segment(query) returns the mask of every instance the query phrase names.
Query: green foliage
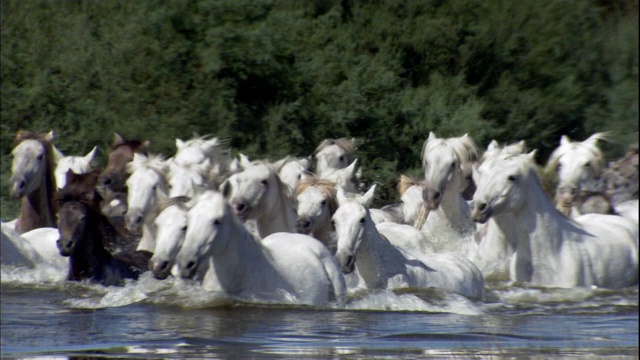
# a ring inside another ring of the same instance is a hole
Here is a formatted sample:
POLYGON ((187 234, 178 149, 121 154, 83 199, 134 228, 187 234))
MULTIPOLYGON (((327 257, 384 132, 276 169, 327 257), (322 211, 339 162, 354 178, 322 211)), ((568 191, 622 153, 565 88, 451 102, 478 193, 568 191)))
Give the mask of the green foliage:
MULTIPOLYGON (((221 0, 108 2, 82 1, 68 2, 40 1, 4 1, 1 16, 0 91, 2 199, 8 199, 12 138, 19 128, 39 132, 56 130, 56 145, 66 154, 84 154, 98 144, 100 165, 104 165, 114 130, 129 138, 150 139, 153 151, 169 156, 175 152, 175 138, 188 139, 195 134, 212 134, 228 140, 233 149, 257 158, 278 159, 288 154, 307 157, 324 138, 355 137, 362 143, 356 153, 362 166, 364 187, 378 181, 377 206, 397 200, 395 182, 400 173, 420 174, 420 149, 430 130, 442 137, 470 134, 482 149, 493 138, 502 143, 526 139, 529 149, 538 149, 538 161, 543 164, 563 133, 579 141, 598 131, 611 131, 613 143, 602 145, 609 159, 620 157, 628 145, 638 140, 638 2, 566 1, 431 1, 375 0, 363 1, 221 0)), ((17 213, 14 199, 2 201, 2 219, 8 219, 17 213)))

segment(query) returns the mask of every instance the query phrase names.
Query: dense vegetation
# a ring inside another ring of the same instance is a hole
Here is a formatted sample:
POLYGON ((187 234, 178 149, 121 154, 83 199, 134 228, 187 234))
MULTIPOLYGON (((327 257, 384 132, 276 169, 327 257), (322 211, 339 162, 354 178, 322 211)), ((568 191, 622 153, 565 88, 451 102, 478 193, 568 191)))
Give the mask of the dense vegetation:
POLYGON ((103 165, 115 130, 129 138, 151 139, 153 152, 173 155, 176 138, 189 139, 195 134, 212 134, 228 140, 231 147, 254 158, 310 155, 322 139, 348 136, 361 140, 357 152, 365 183, 380 182, 379 203, 395 201, 394 182, 399 173, 420 174, 420 149, 430 130, 442 137, 470 134, 482 149, 492 138, 504 143, 525 139, 529 148, 538 148, 538 161, 543 164, 563 133, 579 141, 597 131, 611 131, 613 142, 603 145, 609 159, 619 158, 638 135, 638 1, 612 0, 568 1, 457 0, 453 1, 363 0, 281 0, 101 1, 3 1, 1 19, 2 219, 15 218, 17 201, 7 200, 12 140, 16 130, 56 131, 56 146, 66 154, 86 154, 96 143, 100 148, 99 165, 103 165))

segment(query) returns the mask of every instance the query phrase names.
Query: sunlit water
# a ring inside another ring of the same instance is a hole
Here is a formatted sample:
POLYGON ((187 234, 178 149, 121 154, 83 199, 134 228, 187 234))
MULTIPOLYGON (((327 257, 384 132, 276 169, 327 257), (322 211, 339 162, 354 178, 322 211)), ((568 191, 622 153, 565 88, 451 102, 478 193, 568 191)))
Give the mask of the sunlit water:
POLYGON ((484 301, 472 301, 464 297, 433 290, 362 293, 351 294, 347 305, 315 308, 293 304, 283 305, 232 303, 191 283, 171 280, 157 281, 148 272, 139 280, 122 287, 108 287, 63 281, 65 275, 41 269, 32 270, 1 267, 1 349, 3 358, 135 357, 140 358, 356 358, 518 358, 534 356, 541 358, 590 357, 638 358, 638 287, 614 291, 599 289, 549 289, 489 284, 484 301))

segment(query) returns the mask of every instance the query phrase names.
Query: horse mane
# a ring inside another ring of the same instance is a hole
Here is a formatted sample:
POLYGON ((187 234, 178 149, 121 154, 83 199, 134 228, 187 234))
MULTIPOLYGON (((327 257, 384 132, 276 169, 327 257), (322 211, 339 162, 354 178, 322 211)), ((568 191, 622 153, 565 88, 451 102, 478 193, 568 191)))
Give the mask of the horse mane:
POLYGON ((402 174, 398 179, 397 190, 401 197, 405 192, 406 190, 412 186, 421 186, 423 183, 419 180, 415 178, 402 174))
POLYGON ((350 154, 354 151, 357 146, 355 138, 350 138, 342 137, 344 138, 332 139, 326 139, 321 142, 316 149, 314 153, 317 154, 325 148, 332 145, 336 145, 337 146, 348 154, 350 154))
POLYGON ((131 174, 132 173, 141 168, 146 167, 151 169, 161 174, 166 174, 168 171, 168 164, 165 160, 164 155, 158 154, 141 155, 135 154, 133 160, 127 164, 127 172, 131 174))
POLYGON ((188 208, 187 204, 193 199, 187 196, 177 196, 168 199, 164 201, 158 201, 155 207, 151 211, 156 213, 157 215, 163 211, 167 208, 174 205, 178 206, 181 210, 187 210, 188 208))
POLYGON ((608 140, 608 133, 604 132, 599 133, 595 133, 586 140, 582 142, 574 142, 568 141, 564 144, 562 144, 552 152, 545 168, 545 171, 553 171, 557 168, 559 160, 565 154, 578 148, 585 148, 592 156, 591 165, 596 173, 598 173, 604 168, 604 155, 597 145, 597 140, 608 140))
POLYGON ((422 152, 422 157, 423 167, 425 164, 425 154, 438 146, 447 146, 452 149, 458 160, 460 168, 463 170, 465 177, 471 174, 471 165, 479 158, 476 144, 471 137, 466 134, 460 137, 444 138, 437 138, 425 141, 422 152))
POLYGON ((331 214, 335 213, 338 207, 336 196, 336 188, 335 183, 329 180, 323 179, 314 174, 300 181, 296 190, 296 197, 298 196, 308 188, 314 186, 320 189, 328 198, 328 204, 331 214))

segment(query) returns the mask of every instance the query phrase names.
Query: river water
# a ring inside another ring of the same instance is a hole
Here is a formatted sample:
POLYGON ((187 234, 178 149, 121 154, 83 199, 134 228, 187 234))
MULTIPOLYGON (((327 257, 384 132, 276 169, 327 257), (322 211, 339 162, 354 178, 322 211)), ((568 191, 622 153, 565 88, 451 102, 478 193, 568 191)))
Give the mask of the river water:
POLYGON ((638 359, 638 287, 617 290, 591 289, 548 289, 488 283, 485 299, 473 301, 463 297, 434 290, 392 292, 352 293, 346 305, 317 308, 292 304, 282 305, 231 303, 191 283, 170 279, 158 282, 148 273, 122 287, 109 287, 64 281, 62 275, 49 270, 1 267, 1 358, 54 358, 121 357, 147 359, 162 358, 260 359, 266 358, 340 359, 491 358, 599 358, 638 359))

